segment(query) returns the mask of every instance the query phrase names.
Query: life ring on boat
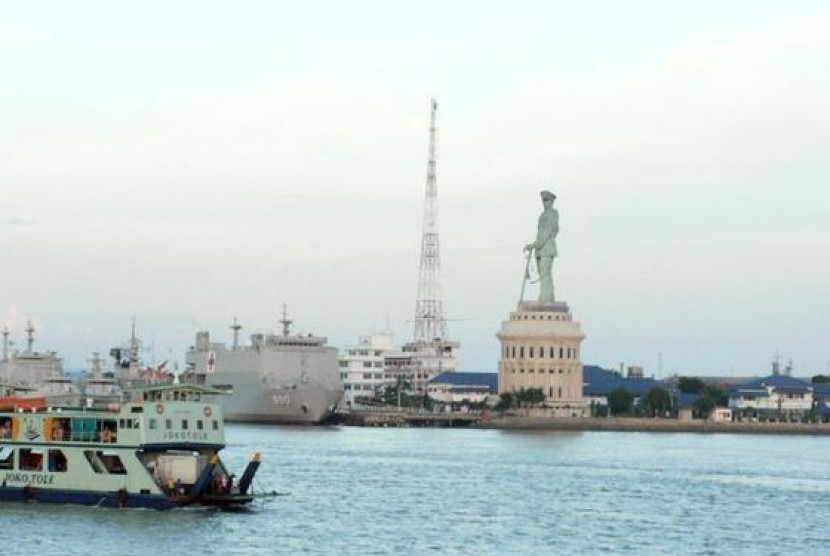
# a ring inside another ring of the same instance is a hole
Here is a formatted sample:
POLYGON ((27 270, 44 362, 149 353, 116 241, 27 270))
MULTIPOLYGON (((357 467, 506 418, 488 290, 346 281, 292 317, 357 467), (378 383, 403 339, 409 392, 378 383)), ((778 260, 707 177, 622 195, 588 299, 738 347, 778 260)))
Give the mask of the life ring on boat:
POLYGON ((203 410, 203 412, 204 416, 210 418, 212 415, 212 408, 208 406, 205 406, 203 410))
POLYGON ((155 407, 158 414, 162 414, 164 411, 164 407, 163 403, 159 402, 160 403, 157 403, 155 407))

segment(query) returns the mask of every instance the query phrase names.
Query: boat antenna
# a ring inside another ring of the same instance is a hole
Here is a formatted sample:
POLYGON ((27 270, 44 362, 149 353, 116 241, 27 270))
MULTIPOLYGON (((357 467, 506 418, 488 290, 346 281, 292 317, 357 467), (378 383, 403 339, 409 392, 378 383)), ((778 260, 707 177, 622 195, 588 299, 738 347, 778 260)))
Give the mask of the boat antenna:
POLYGON ((28 320, 27 324, 27 328, 24 330, 27 334, 27 353, 31 354, 33 349, 34 335, 35 329, 33 325, 31 320, 28 320))
POLYGON ((131 336, 130 345, 129 368, 128 372, 131 377, 137 375, 139 371, 139 342, 136 333, 136 320, 133 316, 131 323, 131 336))
POLYGON ((233 337, 233 349, 238 349, 239 345, 239 333, 242 328, 242 325, 238 323, 236 315, 234 316, 232 325, 230 327, 233 331, 234 336, 233 337))
POLYGON ((283 336, 288 336, 290 332, 290 325, 294 322, 288 318, 287 309, 287 305, 284 303, 282 307, 282 320, 278 321, 284 326, 282 332, 283 336))
POLYGON ((8 339, 10 332, 7 326, 4 324, 2 329, 3 341, 3 361, 8 361, 9 341, 8 339))
POLYGON ((100 378, 102 375, 102 360, 98 352, 93 352, 91 362, 92 367, 91 371, 94 378, 100 378))

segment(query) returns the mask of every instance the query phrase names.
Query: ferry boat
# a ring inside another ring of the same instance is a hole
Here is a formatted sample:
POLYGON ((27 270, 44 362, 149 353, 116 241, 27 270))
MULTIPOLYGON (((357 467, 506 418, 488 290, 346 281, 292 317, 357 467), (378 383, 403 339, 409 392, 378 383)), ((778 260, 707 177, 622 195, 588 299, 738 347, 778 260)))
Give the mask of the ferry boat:
POLYGON ((254 500, 251 485, 259 466, 259 453, 253 456, 237 482, 218 455, 224 447, 224 425, 220 406, 205 402, 203 398, 222 393, 213 389, 191 384, 165 384, 131 391, 129 402, 102 407, 91 406, 59 407, 48 405, 46 396, 21 395, 13 386, 0 386, 0 500, 79 504, 105 507, 166 509, 184 506, 242 506, 254 500))

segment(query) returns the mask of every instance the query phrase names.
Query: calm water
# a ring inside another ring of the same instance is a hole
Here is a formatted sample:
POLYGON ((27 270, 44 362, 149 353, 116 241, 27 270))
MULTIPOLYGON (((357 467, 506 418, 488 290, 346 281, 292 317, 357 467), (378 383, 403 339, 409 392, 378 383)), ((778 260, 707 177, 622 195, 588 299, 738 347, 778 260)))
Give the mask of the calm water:
POLYGON ((225 459, 239 474, 251 452, 261 450, 264 462, 256 486, 258 491, 280 491, 288 494, 257 503, 252 510, 233 513, 198 510, 114 510, 31 504, 0 504, 0 524, 4 532, 0 554, 11 556, 103 554, 133 555, 199 554, 246 555, 293 554, 370 555, 416 554, 515 555, 540 554, 735 555, 824 554, 830 551, 826 526, 830 515, 829 438, 804 437, 633 433, 562 433, 427 429, 285 428, 230 425, 225 459))

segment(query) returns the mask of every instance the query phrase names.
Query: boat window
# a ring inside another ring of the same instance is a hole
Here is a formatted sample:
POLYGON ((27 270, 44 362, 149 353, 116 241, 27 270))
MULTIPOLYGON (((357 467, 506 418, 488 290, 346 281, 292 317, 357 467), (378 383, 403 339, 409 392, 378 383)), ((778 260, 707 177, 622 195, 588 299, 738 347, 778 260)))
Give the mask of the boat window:
POLYGON ((52 420, 51 431, 51 439, 55 441, 61 441, 70 439, 72 429, 71 424, 71 420, 67 418, 56 418, 52 420))
POLYGON ((126 470, 120 457, 117 453, 98 450, 99 451, 85 450, 84 454, 87 460, 90 464, 95 472, 99 474, 118 474, 122 475, 126 474, 126 470))
POLYGON ((53 472, 67 472, 67 459, 62 450, 56 449, 48 449, 48 471, 53 472))
POLYGON ((188 420, 184 419, 181 422, 181 429, 183 430, 187 430, 188 428, 188 420))
POLYGON ((85 450, 84 455, 90 465, 96 473, 100 474, 105 473, 105 467, 103 463, 100 459, 96 452, 92 450, 85 450))
POLYGON ((152 430, 156 429, 156 424, 157 426, 156 419, 152 418, 151 418, 148 423, 148 428, 152 430))
POLYGON ((3 446, 0 450, 0 469, 13 469, 14 465, 14 449, 7 446, 3 446))
POLYGON ((19 460, 20 469, 27 471, 43 471, 43 451, 24 448, 20 449, 19 460))
POLYGON ((172 420, 170 419, 166 419, 165 422, 165 428, 169 430, 172 429, 172 420))
POLYGON ((114 418, 109 420, 100 420, 99 423, 100 428, 99 433, 100 442, 108 443, 117 441, 117 422, 114 418))
POLYGON ((12 417, 4 417, 0 419, 0 438, 11 438, 12 434, 12 417))
POLYGON ((123 475, 126 474, 126 470, 120 457, 120 456, 115 453, 105 452, 97 452, 108 473, 113 474, 119 474, 123 475))
POLYGON ((91 442, 95 440, 97 422, 96 418, 83 418, 72 418, 69 439, 73 441, 91 442))
POLYGON ((214 431, 217 431, 219 429, 218 422, 217 420, 212 420, 212 427, 214 431))
POLYGON ((196 421, 196 426, 197 430, 201 430, 200 431, 204 429, 204 424, 202 420, 201 419, 196 421))
POLYGON ((119 421, 119 428, 124 429, 124 428, 129 429, 135 429, 139 428, 140 419, 134 418, 120 418, 119 421))

